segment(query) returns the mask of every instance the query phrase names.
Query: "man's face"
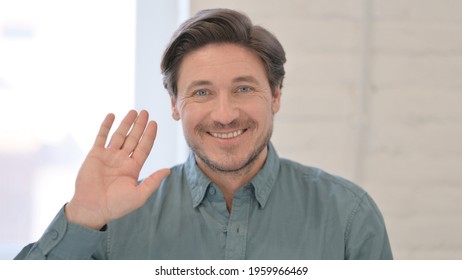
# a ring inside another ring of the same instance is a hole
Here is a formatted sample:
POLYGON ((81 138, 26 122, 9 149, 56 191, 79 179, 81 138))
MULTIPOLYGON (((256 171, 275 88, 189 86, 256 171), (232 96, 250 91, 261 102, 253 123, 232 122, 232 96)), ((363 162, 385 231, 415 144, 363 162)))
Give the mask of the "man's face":
POLYGON ((199 166, 223 172, 237 172, 250 168, 257 162, 265 162, 267 151, 267 145, 272 134, 273 116, 279 109, 280 103, 280 88, 276 89, 273 97, 264 67, 259 57, 249 50, 240 46, 232 44, 210 44, 188 54, 184 57, 179 69, 177 101, 172 99, 173 115, 176 120, 181 119, 186 140, 191 149, 195 152, 197 162, 199 166))

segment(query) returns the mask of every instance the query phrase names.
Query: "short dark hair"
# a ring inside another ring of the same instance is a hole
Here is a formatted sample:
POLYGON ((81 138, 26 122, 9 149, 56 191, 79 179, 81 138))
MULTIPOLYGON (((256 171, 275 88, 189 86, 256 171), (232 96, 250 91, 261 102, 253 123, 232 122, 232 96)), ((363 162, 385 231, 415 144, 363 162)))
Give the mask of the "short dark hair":
POLYGON ((174 34, 162 57, 161 68, 164 86, 170 95, 176 99, 177 95, 177 89, 178 73, 180 65, 184 56, 191 52, 211 43, 232 43, 246 48, 252 51, 259 56, 265 67, 270 86, 273 93, 277 87, 281 87, 285 73, 284 64, 286 60, 284 49, 276 37, 261 26, 253 25, 249 17, 242 13, 233 10, 225 9, 208 9, 199 12, 181 25, 174 34))

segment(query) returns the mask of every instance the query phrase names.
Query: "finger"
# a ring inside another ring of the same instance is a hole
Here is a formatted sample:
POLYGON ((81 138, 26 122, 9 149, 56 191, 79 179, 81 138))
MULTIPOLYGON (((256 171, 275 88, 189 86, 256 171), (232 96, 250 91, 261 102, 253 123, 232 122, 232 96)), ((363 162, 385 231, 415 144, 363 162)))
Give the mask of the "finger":
POLYGON ((148 157, 153 146, 157 131, 157 123, 154 121, 150 121, 140 141, 137 146, 132 155, 132 158, 136 161, 137 161, 140 166, 143 166, 147 158, 148 157))
POLYGON ((170 174, 170 169, 162 169, 155 172, 145 179, 142 182, 137 188, 140 194, 141 204, 145 204, 144 203, 149 197, 154 192, 158 189, 163 179, 170 174))
POLYGON ((114 114, 108 114, 105 118, 100 127, 99 131, 95 140, 94 145, 96 147, 104 147, 106 143, 107 139, 107 137, 111 128, 115 118, 114 114))
POLYGON ((131 154, 135 148, 138 144, 143 133, 145 131, 149 116, 148 112, 144 110, 142 111, 141 111, 136 120, 134 125, 124 142, 122 148, 127 154, 131 154))
POLYGON ((112 136, 109 144, 108 147, 116 149, 120 149, 122 146, 124 142, 128 132, 132 126, 137 117, 138 113, 134 110, 130 110, 127 114, 121 122, 121 123, 112 136))

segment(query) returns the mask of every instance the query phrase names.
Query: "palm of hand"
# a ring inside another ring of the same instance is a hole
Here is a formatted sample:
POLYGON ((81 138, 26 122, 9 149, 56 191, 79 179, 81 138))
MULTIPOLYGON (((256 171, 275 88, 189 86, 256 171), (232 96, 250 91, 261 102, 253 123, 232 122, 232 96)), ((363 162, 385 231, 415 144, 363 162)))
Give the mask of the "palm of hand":
POLYGON ((85 160, 77 177, 75 194, 71 201, 66 207, 66 214, 69 220, 91 228, 99 228, 110 221, 121 217, 142 206, 151 193, 157 189, 162 179, 169 173, 168 169, 159 170, 151 175, 137 187, 138 175, 152 147, 156 134, 156 126, 154 122, 147 123, 148 115, 143 110, 137 118, 136 112, 132 111, 128 114, 112 137, 108 147, 104 146, 114 118, 113 115, 108 115, 102 125, 94 146, 85 160))

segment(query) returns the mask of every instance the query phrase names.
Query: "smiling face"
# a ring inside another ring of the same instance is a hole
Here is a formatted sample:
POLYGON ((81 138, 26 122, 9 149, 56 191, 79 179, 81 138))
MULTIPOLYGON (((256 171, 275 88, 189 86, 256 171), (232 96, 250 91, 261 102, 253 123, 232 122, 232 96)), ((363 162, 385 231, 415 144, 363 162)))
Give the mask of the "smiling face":
POLYGON ((249 50, 240 46, 232 44, 209 44, 190 53, 184 57, 179 69, 178 86, 178 93, 176 101, 172 97, 173 115, 176 120, 181 119, 186 140, 196 156, 196 161, 201 169, 205 171, 232 172, 250 171, 256 174, 265 161, 267 153, 267 145, 272 134, 273 116, 279 109, 280 103, 280 89, 276 88, 273 96, 268 80, 265 69, 259 57, 249 50))

